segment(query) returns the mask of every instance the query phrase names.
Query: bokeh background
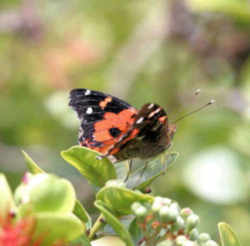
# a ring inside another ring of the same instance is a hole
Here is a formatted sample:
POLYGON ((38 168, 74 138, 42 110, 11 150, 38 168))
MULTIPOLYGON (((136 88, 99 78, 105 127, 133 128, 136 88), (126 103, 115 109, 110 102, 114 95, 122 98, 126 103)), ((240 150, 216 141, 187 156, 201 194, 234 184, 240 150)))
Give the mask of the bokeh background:
POLYGON ((178 151, 181 155, 165 176, 159 179, 154 186, 155 194, 167 196, 177 200, 183 207, 188 206, 201 216, 201 231, 208 231, 218 238, 216 225, 220 220, 230 224, 239 236, 243 245, 250 246, 250 65, 250 2, 246 0, 142 0, 138 1, 110 0, 103 1, 93 0, 52 0, 0 0, 0 171, 6 173, 14 189, 26 169, 20 150, 24 148, 43 169, 68 178, 74 183, 79 197, 90 211, 95 212, 92 206, 93 190, 72 167, 66 164, 60 156, 60 151, 76 144, 79 123, 77 117, 68 106, 68 95, 70 88, 81 87, 104 91, 122 98, 139 108, 146 102, 160 103, 166 110, 172 120, 212 99, 217 101, 215 105, 178 123, 178 128, 171 151, 178 151), (201 91, 198 96, 193 95, 198 87, 201 91))

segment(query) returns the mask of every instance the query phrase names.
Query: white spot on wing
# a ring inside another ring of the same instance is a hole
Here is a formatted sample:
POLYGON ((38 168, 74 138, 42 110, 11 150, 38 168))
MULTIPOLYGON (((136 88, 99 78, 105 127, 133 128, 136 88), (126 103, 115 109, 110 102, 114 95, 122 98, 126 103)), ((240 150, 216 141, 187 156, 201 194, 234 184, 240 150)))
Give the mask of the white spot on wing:
POLYGON ((148 109, 149 109, 153 108, 154 104, 150 104, 148 107, 148 109))
POLYGON ((93 109, 90 107, 88 107, 86 111, 86 114, 92 114, 93 113, 93 109))
POLYGON ((91 94, 91 91, 90 90, 86 90, 85 95, 86 96, 91 94))
POLYGON ((136 122, 136 124, 140 124, 142 121, 143 123, 144 117, 140 117, 136 122))
POLYGON ((161 110, 161 108, 159 108, 149 114, 148 118, 151 118, 161 110))

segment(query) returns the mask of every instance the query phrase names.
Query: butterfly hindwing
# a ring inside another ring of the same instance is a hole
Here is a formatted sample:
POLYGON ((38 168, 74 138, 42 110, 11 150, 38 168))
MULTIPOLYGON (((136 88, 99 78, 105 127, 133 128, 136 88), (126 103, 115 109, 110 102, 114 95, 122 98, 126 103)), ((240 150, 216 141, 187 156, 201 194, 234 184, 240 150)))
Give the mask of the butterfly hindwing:
POLYGON ((166 129, 168 126, 168 118, 166 113, 163 108, 156 104, 145 104, 138 112, 135 118, 134 122, 132 126, 123 136, 118 143, 115 144, 114 148, 109 151, 109 154, 114 154, 118 160, 129 159, 137 157, 143 158, 148 158, 161 152, 165 149, 168 144, 168 141, 166 133, 166 129))
POLYGON ((69 105, 76 111, 81 121, 81 125, 80 129, 79 140, 80 145, 93 149, 105 155, 119 140, 131 127, 134 122, 137 110, 127 103, 117 98, 107 94, 96 91, 89 90, 85 89, 75 89, 70 92, 70 101, 69 105))

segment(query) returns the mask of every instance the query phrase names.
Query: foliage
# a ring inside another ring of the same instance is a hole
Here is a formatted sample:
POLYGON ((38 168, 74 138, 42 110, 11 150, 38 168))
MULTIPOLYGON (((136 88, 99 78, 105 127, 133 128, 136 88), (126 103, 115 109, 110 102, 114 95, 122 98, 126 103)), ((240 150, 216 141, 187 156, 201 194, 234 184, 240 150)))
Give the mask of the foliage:
MULTIPOLYGON (((69 181, 44 172, 31 158, 27 153, 23 152, 27 163, 27 167, 31 173, 26 173, 13 195, 3 173, 0 180, 3 191, 0 198, 1 224, 0 245, 16 242, 15 246, 36 245, 54 245, 60 243, 64 245, 71 243, 84 246, 97 245, 106 245, 105 240, 110 245, 125 245, 130 246, 137 245, 154 246, 152 245, 185 246, 189 245, 198 246, 218 246, 216 242, 211 239, 209 234, 198 232, 199 217, 188 208, 181 209, 177 203, 168 198, 155 197, 151 194, 146 194, 134 187, 129 189, 125 187, 130 183, 129 179, 138 179, 138 175, 132 175, 139 170, 129 171, 130 178, 126 178, 128 174, 123 175, 124 181, 113 179, 113 175, 105 176, 107 184, 93 183, 99 185, 96 195, 95 207, 101 212, 94 225, 87 211, 76 198, 74 188, 69 181), (112 234, 105 233, 106 228, 112 228, 112 234), (121 220, 125 216, 129 216, 126 224, 121 220), (20 242, 24 232, 26 232, 25 241, 20 242), (6 230, 13 223, 12 229, 6 230), (101 238, 98 240, 92 240, 97 237, 101 238), (111 237, 114 233, 116 237, 111 237)), ((62 152, 62 156, 72 164, 91 183, 97 172, 117 175, 115 168, 108 160, 98 160, 105 165, 96 164, 97 153, 82 147, 76 146, 62 152), (78 167, 83 167, 88 166, 83 170, 78 167)), ((148 173, 146 181, 144 176, 143 183, 149 185, 162 173, 162 169, 157 167, 175 160, 170 153, 167 159, 161 156, 153 160, 154 165, 150 165, 158 174, 150 170, 141 170, 148 173)), ((220 222, 219 227, 222 246, 240 246, 237 238, 229 226, 220 222)))

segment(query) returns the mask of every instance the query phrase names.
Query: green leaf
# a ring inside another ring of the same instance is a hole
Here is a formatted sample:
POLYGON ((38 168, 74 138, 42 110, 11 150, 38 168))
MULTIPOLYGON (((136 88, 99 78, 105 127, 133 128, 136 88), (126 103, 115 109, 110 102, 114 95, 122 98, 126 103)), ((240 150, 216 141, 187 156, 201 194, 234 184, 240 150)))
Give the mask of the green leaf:
POLYGON ((107 181, 111 179, 115 179, 116 177, 116 172, 114 167, 112 163, 106 158, 99 160, 96 158, 100 155, 99 153, 89 149, 82 147, 78 146, 74 146, 66 150, 61 152, 62 157, 73 166, 91 183, 99 187, 100 187, 104 186, 107 181))
POLYGON ((76 196, 75 191, 72 185, 67 179, 59 178, 51 174, 43 173, 34 175, 30 174, 27 178, 27 183, 24 183, 17 188, 15 192, 15 199, 20 206, 20 213, 25 212, 27 207, 36 213, 39 212, 44 212, 65 213, 72 212, 75 205, 76 196))
POLYGON ((129 230, 130 234, 132 237, 135 245, 137 245, 139 241, 140 241, 143 236, 143 235, 140 228, 139 227, 137 223, 136 217, 130 224, 129 226, 129 230))
POLYGON ((240 243, 236 235, 233 231, 231 227, 227 224, 223 222, 222 222, 218 224, 219 234, 220 234, 220 238, 222 245, 223 246, 240 246, 240 243))
POLYGON ((90 242, 85 234, 82 234, 80 237, 70 243, 70 246, 91 246, 90 242))
POLYGON ((76 216, 71 213, 67 214, 47 213, 41 212, 43 213, 37 213, 35 216, 35 220, 36 224, 34 238, 38 238, 42 237, 43 238, 42 245, 47 246, 58 240, 64 240, 65 242, 69 242, 81 236, 85 231, 84 225, 82 223, 76 216), (45 235, 44 237, 42 236, 45 235))
POLYGON ((139 192, 130 190, 130 189, 119 187, 103 187, 97 194, 97 200, 100 200, 104 202, 107 207, 116 213, 120 215, 126 215, 131 213, 131 206, 135 201, 140 202, 151 202, 153 201, 153 197, 149 195, 143 194, 139 192))
POLYGON ((28 170, 33 174, 44 173, 44 172, 32 159, 25 151, 22 151, 22 153, 25 159, 28 170))
POLYGON ((80 202, 79 200, 76 200, 73 212, 80 220, 84 222, 88 230, 89 229, 90 229, 92 225, 92 223, 91 218, 86 210, 80 202))
POLYGON ((164 175, 167 170, 172 163, 174 163, 178 156, 178 153, 171 153, 169 154, 163 154, 154 159, 148 163, 147 163, 146 167, 141 165, 130 175, 126 185, 130 188, 132 188, 137 189, 142 191, 154 182, 159 176, 164 175))
POLYGON ((101 201, 96 200, 95 205, 101 212, 105 218, 107 222, 121 238, 125 242, 127 246, 132 246, 134 245, 131 237, 128 231, 127 230, 117 218, 105 208, 105 204, 101 201))
POLYGON ((14 202, 13 196, 11 190, 5 177, 4 174, 0 174, 0 192, 1 190, 0 197, 0 218, 4 218, 7 212, 15 207, 14 202))

